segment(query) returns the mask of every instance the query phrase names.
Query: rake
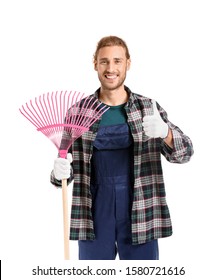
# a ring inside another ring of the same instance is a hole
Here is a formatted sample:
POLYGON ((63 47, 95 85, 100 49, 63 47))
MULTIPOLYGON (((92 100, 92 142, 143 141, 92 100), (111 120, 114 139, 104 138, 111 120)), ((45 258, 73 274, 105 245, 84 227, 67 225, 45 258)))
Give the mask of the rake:
MULTIPOLYGON (((59 92, 57 91, 50 93, 44 94, 37 97, 24 105, 19 109, 22 115, 26 118, 41 132, 47 137, 48 137, 58 150, 59 156, 62 158, 66 158, 68 150, 75 140, 81 136, 84 132, 88 131, 92 124, 95 122, 110 108, 97 101, 99 100, 93 96, 89 96, 85 97, 84 94, 76 91, 63 91, 59 92)), ((67 179, 63 179, 62 183, 63 216, 64 234, 64 254, 65 260, 69 260, 69 233, 67 193, 67 179)))

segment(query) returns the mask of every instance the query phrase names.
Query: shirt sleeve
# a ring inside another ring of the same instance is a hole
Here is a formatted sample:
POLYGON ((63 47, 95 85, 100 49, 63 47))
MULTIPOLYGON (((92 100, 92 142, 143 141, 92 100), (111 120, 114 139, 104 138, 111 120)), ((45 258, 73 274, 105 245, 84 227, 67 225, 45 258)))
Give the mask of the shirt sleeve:
POLYGON ((169 162, 174 163, 185 163, 189 161, 194 152, 193 147, 193 145, 191 139, 181 131, 181 129, 168 120, 167 114, 165 110, 158 104, 157 103, 158 109, 162 118, 168 125, 172 132, 173 138, 173 144, 174 144, 173 148, 170 148, 162 139, 161 142, 161 152, 169 162))

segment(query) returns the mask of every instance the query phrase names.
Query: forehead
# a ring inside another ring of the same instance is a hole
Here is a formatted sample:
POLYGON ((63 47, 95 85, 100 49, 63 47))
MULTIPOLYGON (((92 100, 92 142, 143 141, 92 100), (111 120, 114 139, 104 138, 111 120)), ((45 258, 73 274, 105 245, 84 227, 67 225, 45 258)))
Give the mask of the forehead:
POLYGON ((105 58, 109 59, 118 58, 125 59, 126 57, 126 53, 125 49, 121 46, 105 46, 107 47, 103 47, 99 50, 98 55, 98 59, 102 59, 105 58))

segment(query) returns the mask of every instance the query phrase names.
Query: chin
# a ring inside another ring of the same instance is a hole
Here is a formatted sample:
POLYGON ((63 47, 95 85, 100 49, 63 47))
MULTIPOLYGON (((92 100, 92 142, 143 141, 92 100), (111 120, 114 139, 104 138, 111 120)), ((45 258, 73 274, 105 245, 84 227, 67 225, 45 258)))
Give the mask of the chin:
POLYGON ((116 83, 109 83, 105 82, 107 83, 102 82, 101 85, 104 90, 114 90, 118 89, 123 86, 124 81, 116 83))

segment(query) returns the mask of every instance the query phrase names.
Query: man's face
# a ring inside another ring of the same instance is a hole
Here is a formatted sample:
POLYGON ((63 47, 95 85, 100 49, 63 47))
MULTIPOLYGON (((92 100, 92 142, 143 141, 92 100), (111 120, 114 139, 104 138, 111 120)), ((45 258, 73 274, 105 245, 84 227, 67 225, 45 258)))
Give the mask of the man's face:
POLYGON ((94 64, 95 65, 95 69, 98 73, 98 77, 101 83, 101 86, 103 90, 114 90, 120 88, 123 84, 125 80, 127 70, 129 70, 130 64, 130 60, 126 58, 125 50, 123 47, 119 46, 110 46, 108 47, 104 47, 99 50, 98 54, 97 59, 94 64))

